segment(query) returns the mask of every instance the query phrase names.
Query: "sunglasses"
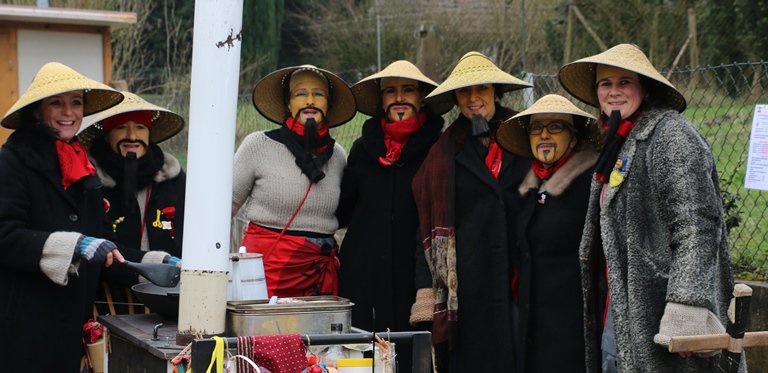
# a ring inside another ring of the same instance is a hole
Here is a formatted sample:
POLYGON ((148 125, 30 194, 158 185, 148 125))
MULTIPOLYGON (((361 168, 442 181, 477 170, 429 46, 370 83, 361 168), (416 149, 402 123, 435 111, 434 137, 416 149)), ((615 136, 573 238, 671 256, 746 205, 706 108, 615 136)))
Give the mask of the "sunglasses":
POLYGON ((557 134, 562 132, 566 129, 571 127, 569 123, 556 121, 555 122, 551 122, 545 125, 541 123, 537 122, 531 123, 528 127, 528 135, 540 135, 546 127, 548 134, 557 134))

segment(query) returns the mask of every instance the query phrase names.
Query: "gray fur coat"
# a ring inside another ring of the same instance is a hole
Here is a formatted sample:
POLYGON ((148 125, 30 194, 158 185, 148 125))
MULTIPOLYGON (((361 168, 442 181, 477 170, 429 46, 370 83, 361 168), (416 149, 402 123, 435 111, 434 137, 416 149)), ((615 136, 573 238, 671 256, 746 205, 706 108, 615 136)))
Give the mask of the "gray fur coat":
POLYGON ((580 255, 584 296, 587 372, 597 372, 600 368, 600 324, 597 313, 596 271, 603 269, 599 254, 602 249, 607 262, 610 300, 615 322, 620 372, 712 372, 718 359, 682 358, 653 343, 667 301, 708 308, 725 324, 727 307, 733 287, 733 279, 719 186, 719 179, 709 145, 685 118, 673 110, 652 109, 642 113, 619 153, 622 166, 614 169, 615 176, 623 176, 622 183, 601 184, 593 181, 580 255))

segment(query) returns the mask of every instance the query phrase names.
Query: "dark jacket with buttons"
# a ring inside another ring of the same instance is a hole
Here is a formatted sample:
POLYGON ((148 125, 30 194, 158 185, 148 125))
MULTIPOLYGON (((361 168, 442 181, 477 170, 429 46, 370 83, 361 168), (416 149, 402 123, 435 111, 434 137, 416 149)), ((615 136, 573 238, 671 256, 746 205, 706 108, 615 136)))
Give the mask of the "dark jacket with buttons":
MULTIPOLYGON (((341 195, 338 213, 340 223, 348 228, 339 254, 343 269, 340 273, 340 295, 353 301, 352 319, 355 326, 368 330, 389 328, 393 331, 404 331, 412 329, 409 323, 410 308, 415 299, 416 289, 431 287, 431 278, 427 273, 419 279, 415 279, 416 254, 424 256, 417 237, 418 224, 416 207, 411 186, 414 175, 422 163, 428 151, 440 135, 444 119, 428 112, 426 121, 422 128, 410 136, 397 163, 387 167, 380 165, 378 159, 386 154, 386 149, 380 115, 370 119, 363 124, 362 137, 355 141, 350 152, 341 186, 341 195), (374 306, 376 315, 375 326, 372 313, 374 306)), ((422 259, 420 263, 426 266, 426 262, 422 259)))
POLYGON ((64 232, 79 232, 91 236, 102 237, 105 229, 104 208, 100 182, 95 175, 82 178, 66 190, 61 185, 61 174, 54 137, 50 130, 42 128, 23 128, 15 131, 0 151, 0 268, 0 329, 3 333, 0 343, 0 350, 4 357, 2 370, 15 372, 78 371, 82 349, 82 326, 90 312, 101 265, 75 260, 76 266, 69 266, 74 255, 77 234, 64 232), (64 255, 61 265, 70 269, 62 284, 55 283, 42 269, 44 247, 49 247, 55 242, 67 243, 53 248, 64 255), (69 239, 56 240, 64 233, 69 239))

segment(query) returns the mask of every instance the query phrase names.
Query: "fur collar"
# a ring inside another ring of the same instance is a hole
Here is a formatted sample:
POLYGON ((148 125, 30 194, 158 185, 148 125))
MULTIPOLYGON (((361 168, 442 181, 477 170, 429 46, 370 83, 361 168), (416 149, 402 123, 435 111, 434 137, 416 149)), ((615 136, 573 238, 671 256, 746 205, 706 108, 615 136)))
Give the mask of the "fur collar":
POLYGON ((529 190, 538 188, 538 192, 547 192, 547 194, 554 196, 560 196, 578 176, 595 165, 598 158, 598 153, 590 146, 585 146, 575 154, 570 160, 554 173, 550 179, 542 185, 542 180, 538 178, 531 168, 525 178, 521 183, 518 189, 521 196, 526 194, 529 190))
MULTIPOLYGON (((159 183, 175 178, 181 171, 181 167, 179 161, 174 156, 167 152, 163 151, 164 161, 162 168, 157 172, 153 178, 154 182, 159 183)), ((104 187, 108 188, 112 188, 116 187, 116 183, 114 179, 105 172, 99 165, 93 157, 90 157, 92 163, 97 170, 97 174, 101 180, 104 187)))

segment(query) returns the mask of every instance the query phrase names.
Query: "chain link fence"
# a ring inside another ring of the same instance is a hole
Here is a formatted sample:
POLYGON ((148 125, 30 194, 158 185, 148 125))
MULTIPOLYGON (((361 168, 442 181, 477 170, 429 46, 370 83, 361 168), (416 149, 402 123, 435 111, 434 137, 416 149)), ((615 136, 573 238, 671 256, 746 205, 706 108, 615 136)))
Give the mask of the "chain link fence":
MULTIPOLYGON (((752 115, 756 103, 768 103, 768 62, 747 62, 696 68, 681 68, 662 72, 687 98, 688 106, 684 114, 706 138, 711 146, 721 179, 721 186, 727 224, 730 230, 731 253, 736 273, 741 278, 760 280, 768 280, 768 192, 746 189, 744 185, 752 115)), ((504 105, 520 111, 545 94, 556 93, 567 97, 584 109, 597 114, 597 109, 586 107, 566 93, 559 84, 555 73, 529 74, 525 77, 535 86, 529 91, 508 93, 504 99, 504 105)), ((250 95, 241 96, 238 104, 236 146, 248 133, 278 127, 264 118, 253 108, 250 95)), ((359 113, 351 122, 331 130, 332 135, 348 152, 354 140, 360 136, 362 123, 369 117, 359 113)), ((147 97, 152 101, 188 117, 188 95, 147 97)), ((183 133, 167 141, 163 146, 178 155, 181 160, 186 161, 186 129, 183 133)), ((445 115, 447 124, 459 114, 456 108, 445 115)))

